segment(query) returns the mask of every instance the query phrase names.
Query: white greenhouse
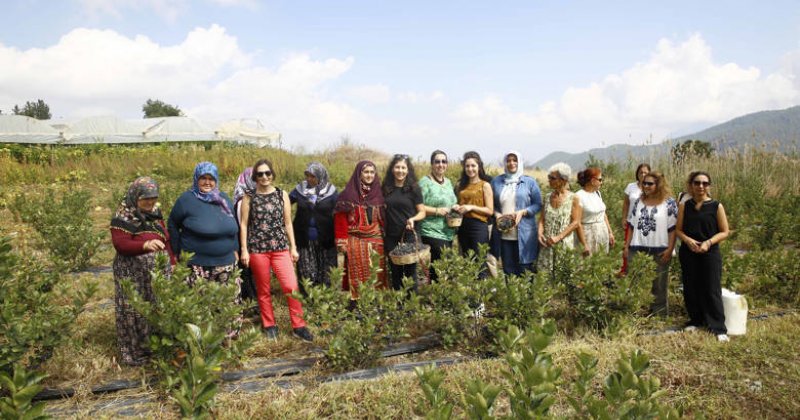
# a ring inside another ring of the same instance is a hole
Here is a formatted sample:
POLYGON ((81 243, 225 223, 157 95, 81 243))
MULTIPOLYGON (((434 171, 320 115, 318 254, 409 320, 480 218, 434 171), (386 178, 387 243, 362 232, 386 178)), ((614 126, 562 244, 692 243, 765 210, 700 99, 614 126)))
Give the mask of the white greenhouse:
POLYGON ((12 115, 0 115, 0 143, 52 144, 139 143, 197 141, 226 141, 253 144, 259 147, 280 145, 281 133, 268 131, 258 119, 238 119, 216 124, 206 124, 190 117, 170 117, 139 119, 122 119, 112 116, 90 117, 72 121, 37 120, 26 116, 12 115))

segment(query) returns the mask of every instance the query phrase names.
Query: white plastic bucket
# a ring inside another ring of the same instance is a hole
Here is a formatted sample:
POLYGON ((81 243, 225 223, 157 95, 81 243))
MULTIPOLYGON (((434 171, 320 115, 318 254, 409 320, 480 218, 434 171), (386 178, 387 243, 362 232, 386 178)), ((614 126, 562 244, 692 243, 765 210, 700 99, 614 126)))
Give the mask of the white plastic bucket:
POLYGON ((725 323, 728 335, 744 335, 746 332, 746 326, 748 311, 748 305, 746 300, 743 295, 739 295, 724 288, 722 290, 722 299, 725 317, 725 323))

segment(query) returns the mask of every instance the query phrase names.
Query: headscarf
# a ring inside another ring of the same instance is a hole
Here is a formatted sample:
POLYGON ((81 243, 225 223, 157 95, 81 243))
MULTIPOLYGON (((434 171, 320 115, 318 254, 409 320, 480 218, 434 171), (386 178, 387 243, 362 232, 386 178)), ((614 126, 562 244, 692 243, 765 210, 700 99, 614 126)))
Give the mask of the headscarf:
POLYGON ((337 200, 334 210, 336 212, 348 212, 357 206, 380 207, 384 206, 384 200, 380 185, 380 178, 378 174, 376 166, 372 161, 364 160, 359 162, 344 189, 340 194, 337 200), (371 166, 376 168, 376 173, 375 178, 371 184, 366 185, 361 182, 361 173, 366 166, 371 166))
POLYGON ((301 181, 295 188, 297 192, 308 199, 311 203, 315 203, 331 196, 336 192, 336 187, 329 182, 329 175, 325 167, 320 162, 311 162, 306 168, 305 173, 313 175, 318 180, 317 185, 313 186, 309 186, 306 180, 301 181))
POLYGON ((201 162, 196 165, 194 172, 192 191, 196 198, 204 202, 219 205, 222 209, 223 213, 231 217, 234 217, 226 201, 222 196, 218 187, 219 183, 218 170, 216 166, 210 162, 201 162), (199 178, 204 175, 210 175, 215 179, 216 185, 210 192, 206 193, 201 192, 198 183, 199 178))
POLYGON ((516 194, 518 187, 521 182, 521 178, 523 174, 523 160, 519 152, 513 150, 506 153, 503 158, 504 173, 503 178, 504 184, 500 196, 500 201, 501 203, 508 199, 515 200, 516 194), (516 171, 512 173, 508 171, 507 164, 506 165, 507 159, 510 155, 514 155, 517 159, 518 166, 516 171))
POLYGON ((151 177, 139 177, 131 183, 111 222, 112 226, 117 227, 134 234, 143 231, 151 231, 156 230, 164 234, 163 228, 157 223, 152 222, 163 219, 160 209, 156 206, 149 212, 144 212, 138 208, 138 199, 157 198, 159 194, 158 184, 151 177))
POLYGON ((254 192, 256 188, 256 184, 252 177, 252 167, 246 167, 243 171, 239 176, 234 190, 234 203, 238 202, 245 194, 250 195, 254 192))

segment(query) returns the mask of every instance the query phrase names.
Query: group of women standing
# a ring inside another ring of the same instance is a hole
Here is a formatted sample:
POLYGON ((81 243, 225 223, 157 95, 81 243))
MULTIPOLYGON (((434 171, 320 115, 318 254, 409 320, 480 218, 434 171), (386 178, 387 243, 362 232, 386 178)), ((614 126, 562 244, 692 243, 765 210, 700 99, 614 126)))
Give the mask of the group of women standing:
MULTIPOLYGON (((580 191, 570 191, 571 167, 561 162, 548 169, 549 193, 542 197, 537 181, 524 174, 522 154, 511 150, 503 157, 504 173, 493 178, 487 177, 480 154, 471 151, 463 154, 461 174, 455 187, 446 176, 449 160, 446 153, 438 149, 430 155, 431 172, 418 179, 412 162, 407 155, 394 155, 382 181, 373 162, 366 160, 359 162, 343 190, 336 190, 324 166, 313 161, 305 170, 305 179, 288 193, 275 185, 276 173, 271 161, 262 158, 238 177, 233 201, 218 188, 218 170, 211 162, 201 162, 195 168, 192 187, 176 200, 166 224, 157 206, 158 184, 149 177, 138 178, 131 184, 111 223, 112 242, 117 252, 114 262, 118 343, 123 363, 137 365, 147 360, 148 323, 128 305, 119 282, 127 277, 146 299, 153 299, 150 278, 158 254, 166 254, 171 261, 164 274, 168 276, 182 251, 191 252, 189 286, 201 280, 243 286, 240 278, 233 276, 237 262, 252 273, 255 289, 241 295, 258 299, 262 328, 269 338, 278 337, 270 291, 271 271, 275 274, 287 299, 293 334, 306 341, 314 339, 304 323, 302 304, 291 296, 298 288, 297 273, 315 284, 330 285, 330 269, 338 264, 337 253, 344 258, 343 286, 356 301, 359 286, 371 277, 372 268, 377 268, 377 287, 401 289, 405 277, 418 281, 418 264, 397 265, 385 257, 402 242, 429 244, 433 262, 457 239, 463 255, 477 255, 480 244, 490 245, 491 254, 500 259, 505 273, 519 275, 527 271, 550 271, 557 266, 558 250, 578 250, 584 255, 609 252, 615 241, 600 191, 604 179, 600 168, 589 168, 577 174, 580 191), (447 224, 447 217, 462 217, 458 229, 447 224), (291 217, 291 204, 297 204, 294 221, 291 217)), ((636 170, 636 181, 626 187, 623 208, 625 234, 623 272, 629 259, 647 255, 658 263, 657 277, 653 284, 652 313, 665 313, 668 265, 678 236, 682 241, 680 252, 689 330, 704 326, 726 341, 720 290, 721 260, 718 243, 729 235, 723 205, 709 197, 711 178, 706 172, 692 172, 687 184, 692 197, 680 205, 672 198, 664 176, 643 163, 636 170)), ((437 280, 435 271, 426 266, 420 272, 432 282, 437 280)), ((232 326, 230 336, 236 335, 237 326, 232 326)))

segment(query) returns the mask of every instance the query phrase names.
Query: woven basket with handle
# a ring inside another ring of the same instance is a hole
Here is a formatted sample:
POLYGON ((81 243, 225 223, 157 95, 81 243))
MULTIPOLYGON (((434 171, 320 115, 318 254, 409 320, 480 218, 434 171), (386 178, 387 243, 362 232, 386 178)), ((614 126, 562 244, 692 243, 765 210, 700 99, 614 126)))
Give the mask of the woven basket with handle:
POLYGON ((405 265, 414 264, 420 261, 430 261, 430 245, 422 244, 416 231, 414 231, 414 252, 406 253, 401 253, 400 245, 405 243, 404 241, 405 235, 401 235, 400 241, 397 247, 390 252, 389 256, 393 264, 398 265, 405 265))

